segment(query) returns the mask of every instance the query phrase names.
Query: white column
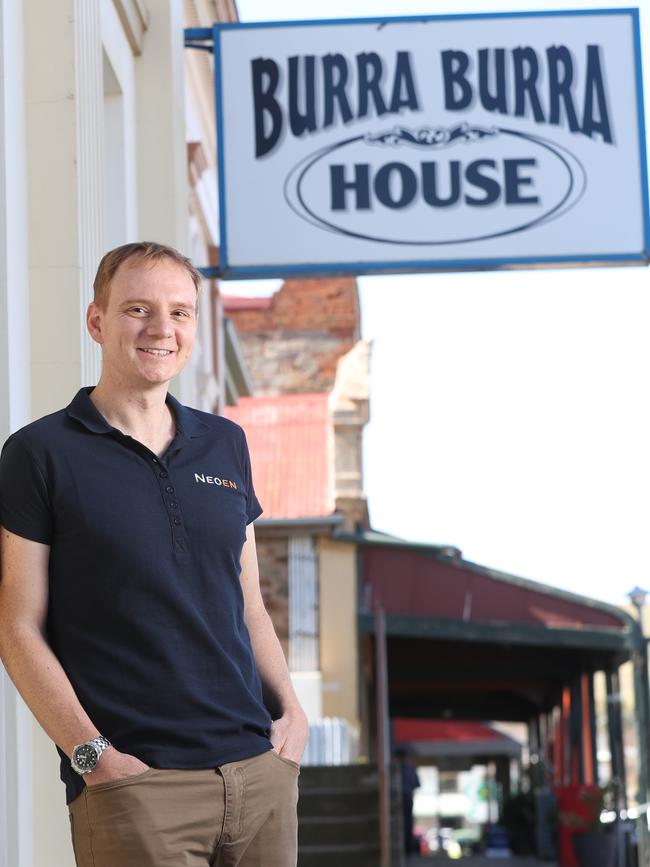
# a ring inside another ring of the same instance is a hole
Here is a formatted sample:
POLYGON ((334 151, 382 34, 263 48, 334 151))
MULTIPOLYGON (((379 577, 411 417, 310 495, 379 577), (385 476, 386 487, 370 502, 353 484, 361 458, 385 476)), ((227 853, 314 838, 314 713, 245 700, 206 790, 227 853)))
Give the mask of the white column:
MULTIPOLYGON (((139 235, 141 240, 158 242, 171 245, 187 255, 190 247, 190 237, 188 207, 187 150, 185 131, 184 67, 183 60, 184 45, 182 0, 159 0, 149 6, 151 13, 136 67, 136 91, 139 235)), ((191 402, 195 364, 192 359, 182 373, 171 383, 170 391, 183 402, 191 402)))
POLYGON ((99 26, 99 0, 23 0, 26 92, 32 391, 32 411, 35 418, 67 404, 80 386, 96 380, 98 366, 95 346, 87 335, 83 323, 95 268, 102 251, 102 164, 101 153, 103 100, 101 36, 99 26))
POLYGON ((0 297, 0 440, 4 441, 9 432, 26 423, 30 415, 29 384, 29 305, 28 300, 25 140, 22 22, 20 6, 10 0, 0 0, 0 297))
POLYGON ((103 122, 104 94, 102 64, 102 45, 99 0, 75 0, 74 8, 75 66, 75 99, 77 142, 77 205, 79 265, 81 384, 88 385, 96 383, 100 375, 101 359, 99 347, 88 336, 85 324, 85 311, 93 296, 92 284, 98 263, 103 253, 103 122))
POLYGON ((185 120, 182 0, 158 0, 149 20, 143 43, 143 52, 136 64, 138 182, 138 208, 140 236, 142 240, 149 240, 172 245, 187 254, 189 243, 187 161, 187 148, 185 134, 185 120))
MULTIPOLYGON (((98 366, 95 346, 85 332, 84 312, 91 295, 92 277, 102 250, 102 217, 103 211, 101 150, 103 101, 101 41, 98 0, 25 0, 20 4, 7 0, 5 4, 22 7, 24 34, 27 190, 29 254, 30 350, 32 417, 38 417, 66 405, 81 385, 96 382, 98 366)), ((73 860, 64 789, 59 779, 59 759, 53 744, 35 721, 20 728, 32 738, 34 800, 30 809, 20 808, 20 820, 30 823, 34 862, 24 867, 71 867, 73 860)))
POLYGON ((113 0, 101 0, 101 32, 103 48, 104 136, 103 170, 104 184, 104 246, 106 251, 119 245, 139 240, 137 212, 137 191, 136 128, 137 122, 135 68, 139 61, 130 42, 113 0))
MULTIPOLYGON (((29 421, 30 409, 29 354, 29 317, 28 302, 25 137, 22 9, 14 0, 0 0, 0 444, 14 430, 29 421)), ((0 673, 0 867, 33 867, 32 828, 31 726, 29 713, 3 669, 0 673)))

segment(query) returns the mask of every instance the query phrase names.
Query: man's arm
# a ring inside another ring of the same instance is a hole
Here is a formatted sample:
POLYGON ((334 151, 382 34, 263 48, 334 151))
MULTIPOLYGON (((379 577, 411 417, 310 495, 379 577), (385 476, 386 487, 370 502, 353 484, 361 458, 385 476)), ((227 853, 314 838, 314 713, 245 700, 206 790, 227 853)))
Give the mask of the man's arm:
POLYGON ((277 752, 300 763, 308 738, 308 720, 299 702, 292 683, 282 647, 278 639, 270 617, 265 608, 259 585, 259 571, 253 522, 246 528, 246 540, 242 548, 240 577, 244 598, 244 617, 250 637, 257 668, 266 691, 270 693, 281 716, 273 721, 271 729, 271 740, 277 752))
MULTIPOLYGON (((67 675, 44 637, 48 600, 48 574, 49 546, 23 538, 0 526, 0 656, 9 676, 29 708, 49 737, 70 757, 75 746, 101 734, 81 705, 67 675)), ((148 766, 135 757, 109 747, 102 755, 96 770, 83 776, 85 780, 92 783, 121 778, 138 773, 148 766)))

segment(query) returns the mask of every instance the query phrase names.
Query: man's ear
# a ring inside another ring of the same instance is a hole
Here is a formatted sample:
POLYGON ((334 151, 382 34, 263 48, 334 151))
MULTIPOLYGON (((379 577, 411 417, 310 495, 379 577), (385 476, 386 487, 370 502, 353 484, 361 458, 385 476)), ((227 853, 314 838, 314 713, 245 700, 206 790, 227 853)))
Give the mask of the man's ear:
POLYGON ((99 344, 103 344, 103 311, 95 302, 91 302, 88 307, 86 314, 86 324, 88 332, 93 340, 99 344))

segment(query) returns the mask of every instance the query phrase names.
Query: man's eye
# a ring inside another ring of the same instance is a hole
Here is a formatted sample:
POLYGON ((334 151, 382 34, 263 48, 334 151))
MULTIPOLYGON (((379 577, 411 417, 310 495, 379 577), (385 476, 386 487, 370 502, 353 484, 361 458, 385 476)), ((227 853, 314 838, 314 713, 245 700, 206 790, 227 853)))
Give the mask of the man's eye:
POLYGON ((178 310, 174 312, 176 316, 185 317, 189 317, 189 313, 186 311, 180 310, 178 310))
POLYGON ((129 312, 140 313, 142 313, 146 312, 145 308, 141 307, 131 307, 133 308, 129 308, 129 312))

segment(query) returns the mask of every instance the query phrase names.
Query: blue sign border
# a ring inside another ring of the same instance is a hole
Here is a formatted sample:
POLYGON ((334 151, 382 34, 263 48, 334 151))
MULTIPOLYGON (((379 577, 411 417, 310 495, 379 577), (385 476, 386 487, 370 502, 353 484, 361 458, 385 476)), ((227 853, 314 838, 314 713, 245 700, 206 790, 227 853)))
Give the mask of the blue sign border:
POLYGON ((215 96, 216 103, 218 190, 220 237, 220 253, 219 276, 224 279, 326 276, 456 271, 493 270, 532 266, 611 265, 648 265, 650 261, 650 209, 644 109, 640 21, 638 8, 609 8, 605 9, 453 14, 426 16, 408 16, 254 22, 216 23, 213 28, 215 96), (226 172, 224 150, 221 33, 228 30, 366 24, 413 23, 427 21, 581 16, 626 15, 631 17, 637 90, 637 111, 644 234, 644 251, 627 254, 611 254, 576 256, 527 257, 483 259, 478 258, 438 260, 424 260, 342 263, 259 266, 230 266, 228 262, 228 248, 225 182, 226 172))

